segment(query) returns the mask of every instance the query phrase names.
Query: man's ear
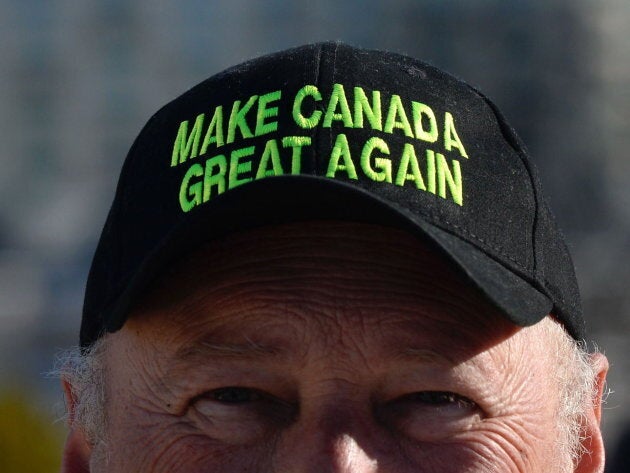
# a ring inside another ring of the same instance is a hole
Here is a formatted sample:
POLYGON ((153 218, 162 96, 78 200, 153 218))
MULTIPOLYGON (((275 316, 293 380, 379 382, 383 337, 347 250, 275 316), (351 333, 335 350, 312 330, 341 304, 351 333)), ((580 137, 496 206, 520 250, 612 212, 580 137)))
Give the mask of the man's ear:
POLYGON ((605 458, 603 441, 600 427, 602 410, 602 406, 606 377, 609 366, 608 361, 604 355, 599 353, 592 354, 592 362, 596 369, 596 379, 595 392, 591 402, 587 409, 583 422, 583 426, 581 443, 584 448, 586 453, 583 454, 577 463, 575 473, 603 473, 605 458))
POLYGON ((77 401, 71 386, 67 380, 62 380, 62 385, 64 393, 68 418, 68 426, 70 430, 63 451, 62 460, 61 473, 90 473, 89 460, 92 452, 92 448, 88 441, 83 428, 76 423, 76 415, 77 401))

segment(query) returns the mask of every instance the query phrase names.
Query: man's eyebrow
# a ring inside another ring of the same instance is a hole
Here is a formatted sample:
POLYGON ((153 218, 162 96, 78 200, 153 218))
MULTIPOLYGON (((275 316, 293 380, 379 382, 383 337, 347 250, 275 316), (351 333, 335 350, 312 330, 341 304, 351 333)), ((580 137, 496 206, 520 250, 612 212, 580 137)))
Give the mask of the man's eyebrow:
POLYGON ((182 347, 175 354, 174 359, 182 362, 201 359, 231 359, 256 360, 279 357, 286 352, 286 348, 278 346, 265 344, 254 341, 248 338, 241 342, 228 342, 209 338, 196 340, 193 344, 182 347))
POLYGON ((401 346, 403 347, 398 347, 393 350, 393 354, 396 359, 412 362, 419 362, 425 364, 438 364, 452 366, 456 365, 457 363, 453 358, 446 354, 427 348, 419 348, 411 346, 401 346))

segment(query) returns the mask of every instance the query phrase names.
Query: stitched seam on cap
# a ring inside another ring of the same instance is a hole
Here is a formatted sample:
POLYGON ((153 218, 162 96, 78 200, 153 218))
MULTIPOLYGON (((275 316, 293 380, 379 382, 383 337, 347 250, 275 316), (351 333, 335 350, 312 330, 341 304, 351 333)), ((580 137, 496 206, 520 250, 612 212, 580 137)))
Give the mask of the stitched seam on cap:
MULTIPOLYGON (((337 52, 341 42, 336 41, 334 44, 333 58, 332 65, 331 84, 335 84, 336 67, 337 57, 337 52)), ((333 133, 333 127, 331 126, 328 130, 328 149, 332 149, 333 145, 332 139, 333 133)))
MULTIPOLYGON (((318 46, 316 59, 317 63, 316 78, 316 84, 319 89, 321 78, 321 65, 324 45, 320 44, 318 46)), ((314 160, 314 166, 313 173, 317 175, 317 171, 319 168, 319 151, 315 145, 314 160)), ((313 130, 312 141, 313 143, 318 144, 318 137, 320 130, 318 126, 315 126, 313 130)), ((314 106, 317 107, 317 105, 314 106)))
POLYGON ((462 227, 447 220, 442 220, 447 224, 452 227, 457 229, 471 238, 481 243, 490 249, 509 260, 525 272, 529 273, 530 271, 517 260, 513 257, 506 253, 500 248, 488 242, 482 238, 462 227))
MULTIPOLYGON (((532 254, 533 258, 531 271, 527 271, 534 280, 538 281, 537 273, 538 271, 538 256, 536 242, 536 231, 539 217, 540 205, 538 192, 534 182, 533 172, 526 158, 526 154, 515 132, 509 126, 501 113, 491 100, 482 93, 474 88, 468 85, 469 89, 482 98, 494 115, 502 135, 511 148, 515 151, 528 174, 530 186, 534 201, 534 217, 532 222, 531 233, 532 254)), ((542 286, 547 290, 546 285, 542 286)), ((515 262, 521 268, 523 267, 515 262)))
MULTIPOLYGON (((398 203, 395 204, 412 214, 421 215, 426 218, 430 218, 433 222, 431 222, 433 225, 437 225, 434 222, 438 221, 442 222, 452 227, 465 234, 470 238, 482 244, 488 249, 495 251, 499 255, 509 260, 519 269, 526 274, 531 274, 531 270, 529 269, 513 257, 508 254, 502 249, 488 242, 475 234, 460 226, 450 221, 432 214, 416 210, 413 210, 406 206, 398 203)), ((449 231, 449 229, 438 225, 441 228, 445 231, 449 231)), ((484 250, 484 247, 479 249, 484 250)))

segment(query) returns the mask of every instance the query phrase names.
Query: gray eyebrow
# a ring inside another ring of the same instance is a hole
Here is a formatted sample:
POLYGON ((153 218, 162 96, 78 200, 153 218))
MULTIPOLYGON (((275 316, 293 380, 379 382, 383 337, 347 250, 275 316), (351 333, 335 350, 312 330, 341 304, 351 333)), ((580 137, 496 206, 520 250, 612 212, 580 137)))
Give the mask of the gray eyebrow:
MULTIPOLYGON (((294 350, 303 351, 287 340, 256 340, 250 337, 242 336, 235 340, 225 335, 219 335, 215 333, 201 337, 189 344, 178 349, 171 360, 169 372, 178 371, 186 366, 207 364, 211 360, 219 361, 248 363, 263 363, 273 361, 287 361, 299 355, 294 350)), ((450 368, 460 364, 448 354, 424 346, 420 347, 404 344, 386 347, 381 355, 393 361, 397 360, 407 363, 413 363, 427 365, 437 365, 450 368)))
POLYGON ((239 359, 250 360, 254 359, 258 360, 266 358, 276 358, 286 353, 286 349, 280 347, 261 344, 248 338, 239 343, 227 342, 210 338, 195 341, 192 345, 181 347, 175 354, 174 358, 179 361, 191 361, 205 358, 216 359, 239 359))
MULTIPOLYGON (((179 361, 197 360, 202 358, 239 359, 254 359, 258 360, 270 358, 278 358, 287 354, 287 347, 263 344, 246 337, 243 342, 236 343, 219 340, 215 338, 206 338, 196 341, 191 345, 180 348, 176 353, 174 358, 179 361)), ((419 348, 411 346, 402 346, 391 350, 394 358, 408 361, 426 363, 436 363, 450 365, 458 364, 451 357, 428 348, 419 348)))
POLYGON ((409 346, 397 349, 394 354, 395 358, 405 360, 405 361, 420 362, 425 364, 430 363, 435 363, 443 365, 453 366, 457 364, 454 359, 447 355, 427 348, 418 348, 409 346))

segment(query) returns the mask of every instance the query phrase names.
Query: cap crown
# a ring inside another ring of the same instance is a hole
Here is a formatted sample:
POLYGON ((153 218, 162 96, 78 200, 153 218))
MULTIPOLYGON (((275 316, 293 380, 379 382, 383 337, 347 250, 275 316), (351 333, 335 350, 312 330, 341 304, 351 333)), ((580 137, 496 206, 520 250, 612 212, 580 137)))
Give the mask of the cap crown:
MULTIPOLYGON (((132 301, 165 262, 210 237, 239 228, 289 219, 329 217, 384 221, 374 209, 382 203, 432 235, 449 254, 447 239, 458 247, 473 248, 474 252, 453 251, 471 262, 460 261, 464 270, 475 263, 471 255, 483 256, 532 287, 544 302, 520 301, 522 312, 553 310, 576 338, 583 335, 580 301, 571 260, 542 195, 538 178, 521 142, 491 102, 475 89, 434 67, 417 60, 392 53, 356 49, 338 42, 305 46, 252 60, 213 76, 166 105, 151 118, 133 144, 123 168, 114 200, 97 249, 87 285, 81 336, 83 346, 93 342, 104 329, 115 330, 121 326, 132 301), (285 181, 298 182, 289 195, 281 193, 285 181), (325 181, 334 187, 308 193, 325 181), (356 196, 371 195, 372 204, 356 196), (343 189, 357 190, 346 196, 343 189)), ((536 313, 530 317, 513 315, 516 323, 532 323, 547 314, 536 313)), ((485 289, 495 275, 486 283, 473 276, 480 288, 501 298, 501 288, 485 289)))

